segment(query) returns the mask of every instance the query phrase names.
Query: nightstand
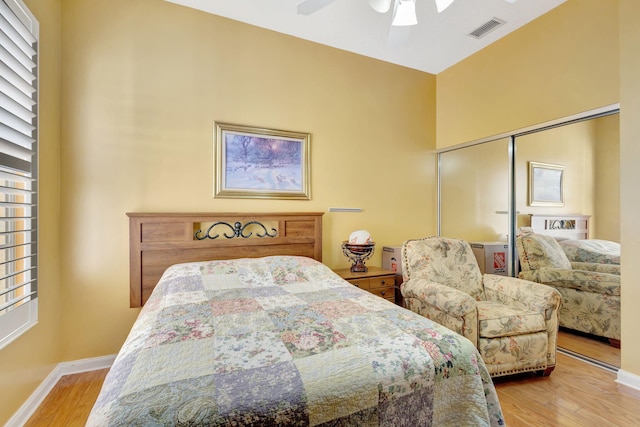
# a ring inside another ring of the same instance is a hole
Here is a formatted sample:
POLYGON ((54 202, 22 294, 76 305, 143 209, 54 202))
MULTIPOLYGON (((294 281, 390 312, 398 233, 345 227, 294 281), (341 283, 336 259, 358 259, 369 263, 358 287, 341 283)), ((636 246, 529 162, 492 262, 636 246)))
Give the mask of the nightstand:
POLYGON ((337 274, 350 283, 364 290, 395 303, 395 271, 387 270, 373 266, 368 266, 368 272, 351 272, 349 268, 338 269, 334 270, 337 274))

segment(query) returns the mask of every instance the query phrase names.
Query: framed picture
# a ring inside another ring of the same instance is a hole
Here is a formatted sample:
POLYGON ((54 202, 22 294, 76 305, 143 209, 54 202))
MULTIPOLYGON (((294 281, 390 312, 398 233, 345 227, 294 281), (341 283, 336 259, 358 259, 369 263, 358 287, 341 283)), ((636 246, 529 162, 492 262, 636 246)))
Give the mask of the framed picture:
POLYGON ((214 148, 215 181, 214 185, 215 191, 214 197, 231 198, 310 199, 310 143, 311 135, 306 133, 267 129, 216 122, 214 148))
POLYGON ((564 166, 530 161, 529 164, 529 206, 564 206, 563 180, 564 178, 564 166))

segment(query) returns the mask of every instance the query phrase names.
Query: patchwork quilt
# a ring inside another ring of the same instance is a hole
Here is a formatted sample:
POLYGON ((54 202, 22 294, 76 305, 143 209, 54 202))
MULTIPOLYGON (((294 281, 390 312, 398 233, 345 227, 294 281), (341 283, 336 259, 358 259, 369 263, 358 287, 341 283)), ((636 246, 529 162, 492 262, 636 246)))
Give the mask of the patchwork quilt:
POLYGON ((273 426, 496 426, 505 423, 492 381, 475 347, 465 338, 429 320, 349 284, 322 264, 309 258, 286 256, 181 264, 168 268, 139 316, 108 374, 100 394, 87 422, 87 426, 273 426))

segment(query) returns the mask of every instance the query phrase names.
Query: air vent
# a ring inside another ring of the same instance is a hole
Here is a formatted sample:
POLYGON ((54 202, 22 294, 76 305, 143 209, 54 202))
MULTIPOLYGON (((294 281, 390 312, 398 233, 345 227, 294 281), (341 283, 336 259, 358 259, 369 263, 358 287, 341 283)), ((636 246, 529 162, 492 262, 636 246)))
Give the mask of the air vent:
POLYGON ((479 39, 483 37, 490 32, 503 25, 507 22, 494 17, 487 22, 483 24, 468 34, 470 36, 474 38, 479 39))

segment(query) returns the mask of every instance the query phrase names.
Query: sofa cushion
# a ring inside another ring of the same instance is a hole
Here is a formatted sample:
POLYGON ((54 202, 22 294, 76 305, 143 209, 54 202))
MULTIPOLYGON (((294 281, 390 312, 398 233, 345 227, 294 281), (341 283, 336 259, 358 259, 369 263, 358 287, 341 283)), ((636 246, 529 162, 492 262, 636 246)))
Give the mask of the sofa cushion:
POLYGON ((553 237, 539 234, 526 234, 528 235, 517 236, 516 243, 521 264, 523 270, 536 270, 542 268, 550 268, 571 270, 572 266, 569 260, 559 244, 553 237))
POLYGON ((546 330, 546 325, 543 313, 523 310, 510 307, 494 301, 477 301, 479 328, 479 336, 482 338, 493 338, 527 334, 546 330))
POLYGON ((406 282, 413 278, 423 278, 461 291, 471 296, 476 300, 484 299, 484 292, 481 273, 475 257, 467 241, 438 237, 428 237, 421 239, 410 240, 404 243, 402 251, 403 267, 406 282))

